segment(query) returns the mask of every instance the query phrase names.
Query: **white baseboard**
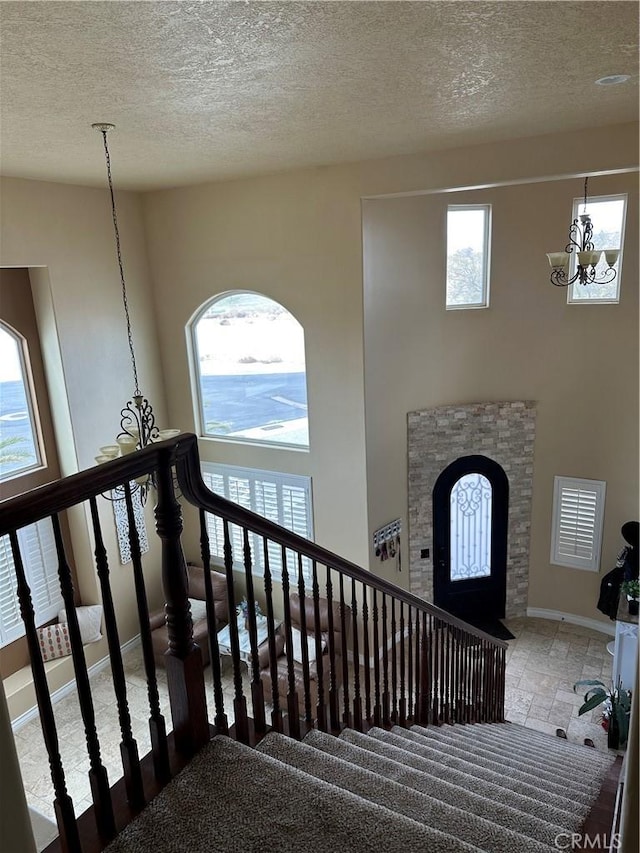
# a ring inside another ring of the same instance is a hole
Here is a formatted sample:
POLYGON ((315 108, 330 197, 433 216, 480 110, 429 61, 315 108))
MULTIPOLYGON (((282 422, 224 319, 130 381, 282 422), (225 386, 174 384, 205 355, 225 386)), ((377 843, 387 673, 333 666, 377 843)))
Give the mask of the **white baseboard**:
POLYGON ((599 620, 578 615, 552 610, 527 607, 527 617, 540 618, 564 622, 588 628, 611 636, 615 636, 615 623, 611 622, 608 624, 599 620))
MULTIPOLYGON (((39 716, 39 710, 37 705, 24 712, 12 721, 12 729, 14 733, 20 729, 31 720, 39 716)), ((53 706, 54 705, 76 690, 76 680, 73 679, 49 695, 53 706)), ((110 666, 110 657, 107 655, 88 668, 88 674, 90 678, 110 666)), ((139 645, 141 641, 139 633, 121 646, 121 650, 122 654, 139 645)))

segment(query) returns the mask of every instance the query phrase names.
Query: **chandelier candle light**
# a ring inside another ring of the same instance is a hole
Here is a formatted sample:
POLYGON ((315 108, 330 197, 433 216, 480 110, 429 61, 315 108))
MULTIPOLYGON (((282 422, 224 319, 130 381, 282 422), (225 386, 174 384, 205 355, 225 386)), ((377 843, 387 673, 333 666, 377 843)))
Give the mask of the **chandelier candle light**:
POLYGON ((552 271, 550 278, 551 283, 557 286, 567 286, 577 283, 585 285, 592 283, 603 284, 612 282, 617 275, 614 266, 618 259, 619 249, 596 250, 592 241, 593 233, 593 226, 590 217, 587 212, 587 191, 588 177, 585 177, 584 190, 584 204, 583 213, 577 218, 573 220, 569 230, 569 241, 563 252, 556 252, 547 254, 552 271), (575 274, 569 279, 568 272, 569 264, 572 252, 577 254, 577 265, 575 274), (598 274, 596 267, 603 253, 609 268, 598 274))
MULTIPOLYGON (((122 299, 126 321, 128 341, 134 381, 134 394, 121 411, 120 432, 116 437, 115 444, 99 447, 100 454, 94 458, 99 465, 119 456, 123 456, 145 447, 154 442, 168 439, 180 434, 180 429, 159 429, 156 424, 152 406, 140 391, 138 377, 122 259, 115 200, 112 181, 110 156, 107 141, 107 133, 116 127, 109 123, 95 123, 91 126, 102 134, 106 162, 116 249, 120 278, 122 299)), ((148 477, 144 477, 140 483, 143 501, 150 485, 148 477)))

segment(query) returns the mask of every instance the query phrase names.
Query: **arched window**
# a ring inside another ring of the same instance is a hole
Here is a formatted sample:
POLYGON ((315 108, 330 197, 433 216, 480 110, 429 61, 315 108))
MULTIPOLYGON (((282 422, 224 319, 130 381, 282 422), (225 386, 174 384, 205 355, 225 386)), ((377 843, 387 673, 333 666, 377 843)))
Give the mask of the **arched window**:
POLYGON ((258 293, 234 292, 221 295, 208 302, 197 314, 191 324, 194 367, 201 435, 235 440, 301 447, 309 447, 304 331, 299 322, 280 304, 258 293))
MULTIPOLYGON (((32 380, 30 359, 26 339, 9 324, 0 319, 0 483, 24 477, 19 488, 26 488, 22 484, 29 481, 28 475, 45 464, 32 380)), ((35 622, 39 626, 55 618, 63 603, 58 582, 55 543, 51 520, 46 518, 17 531, 17 535, 23 562, 23 569, 31 590, 35 622)), ((20 614, 13 554, 9 536, 0 537, 0 647, 4 647, 24 636, 24 624, 20 614)))
POLYGON ((461 476, 452 487, 450 498, 450 581, 458 581, 476 577, 488 577, 491 573, 491 540, 492 486, 488 479, 480 473, 472 473, 461 476))
POLYGON ((36 411, 34 403, 26 340, 10 326, 0 319, 0 481, 8 479, 38 467, 42 464, 42 460, 36 411))

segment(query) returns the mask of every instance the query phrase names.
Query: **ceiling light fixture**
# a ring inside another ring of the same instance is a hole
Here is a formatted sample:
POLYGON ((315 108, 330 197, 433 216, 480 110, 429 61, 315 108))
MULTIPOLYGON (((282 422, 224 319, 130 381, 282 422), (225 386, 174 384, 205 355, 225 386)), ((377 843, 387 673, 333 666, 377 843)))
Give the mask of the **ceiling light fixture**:
MULTIPOLYGON (((116 127, 109 123, 95 123, 91 126, 102 134, 106 163, 117 259, 120 277, 122 302, 126 321, 128 341, 134 382, 134 394, 121 411, 120 432, 116 437, 116 444, 101 447, 99 455, 95 457, 97 463, 101 464, 119 456, 123 456, 145 447, 154 442, 164 440, 179 434, 180 430, 176 429, 160 430, 156 424, 152 406, 140 391, 123 265, 117 216, 111 171, 111 162, 107 140, 107 133, 116 127)), ((141 497, 144 502, 152 482, 150 477, 144 477, 137 481, 142 493, 141 497)))
POLYGON ((614 267, 619 255, 619 249, 596 250, 592 241, 593 233, 593 226, 590 217, 587 213, 587 193, 588 177, 585 177, 584 190, 584 202, 583 213, 577 218, 573 220, 569 230, 569 240, 563 252, 547 253, 552 272, 550 278, 551 283, 557 286, 567 286, 577 283, 585 285, 592 283, 603 284, 612 282, 616 276, 616 271, 614 267), (569 278, 569 264, 573 252, 577 256, 576 271, 574 275, 569 278), (603 252, 608 268, 598 272, 596 268, 603 252))

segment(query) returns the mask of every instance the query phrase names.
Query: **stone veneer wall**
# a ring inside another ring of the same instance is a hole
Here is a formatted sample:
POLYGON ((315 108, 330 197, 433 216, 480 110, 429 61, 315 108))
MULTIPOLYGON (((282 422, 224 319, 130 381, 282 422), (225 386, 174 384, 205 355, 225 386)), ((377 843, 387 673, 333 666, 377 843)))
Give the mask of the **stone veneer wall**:
POLYGON ((408 414, 408 470, 410 591, 428 601, 433 601, 433 518, 432 493, 437 478, 447 466, 461 457, 469 455, 483 455, 500 464, 509 479, 509 505, 506 612, 507 617, 526 615, 528 593, 529 553, 536 404, 530 401, 510 401, 444 406, 408 414), (429 547, 430 557, 422 560, 420 550, 429 547))

